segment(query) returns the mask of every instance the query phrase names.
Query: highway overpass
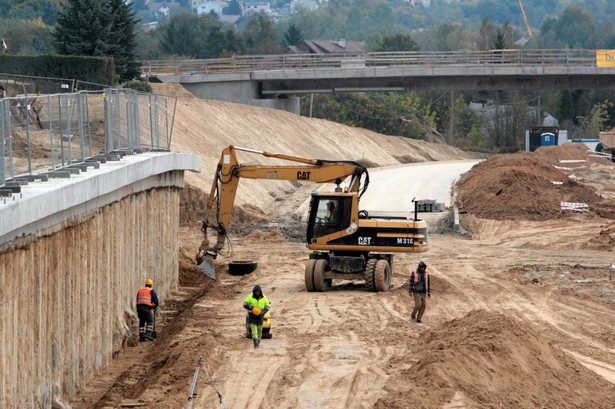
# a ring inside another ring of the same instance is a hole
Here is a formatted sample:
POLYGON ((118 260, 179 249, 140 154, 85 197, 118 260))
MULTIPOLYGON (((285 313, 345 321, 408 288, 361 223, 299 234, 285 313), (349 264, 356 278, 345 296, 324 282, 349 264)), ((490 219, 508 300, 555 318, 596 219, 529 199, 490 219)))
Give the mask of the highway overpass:
POLYGON ((333 55, 296 54, 260 56, 240 56, 215 60, 153 61, 143 63, 143 73, 153 82, 179 83, 198 98, 213 99, 298 111, 297 96, 304 94, 349 92, 449 90, 559 90, 615 88, 615 65, 608 62, 612 57, 609 50, 491 50, 493 51, 371 53, 353 56, 333 55))

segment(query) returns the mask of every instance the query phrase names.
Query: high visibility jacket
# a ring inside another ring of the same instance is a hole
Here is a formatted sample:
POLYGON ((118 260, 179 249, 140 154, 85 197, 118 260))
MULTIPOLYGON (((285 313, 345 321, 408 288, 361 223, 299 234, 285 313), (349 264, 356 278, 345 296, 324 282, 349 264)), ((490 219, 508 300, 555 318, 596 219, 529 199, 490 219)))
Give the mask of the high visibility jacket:
POLYGON ((429 274, 426 270, 424 273, 424 278, 425 282, 424 285, 424 289, 421 291, 417 291, 416 288, 416 284, 419 283, 419 279, 420 279, 418 271, 414 270, 411 276, 409 290, 411 292, 429 293, 431 290, 430 285, 429 274))
POLYGON ((147 305, 153 307, 157 306, 156 305, 152 298, 152 288, 148 287, 144 287, 139 290, 137 296, 137 305, 147 305))
POLYGON ((262 325, 264 320, 264 315, 270 308, 270 304, 267 298, 263 294, 259 298, 255 298, 251 292, 246 298, 243 304, 245 309, 247 305, 250 309, 248 312, 248 321, 252 324, 262 325), (251 307, 255 306, 261 309, 261 315, 256 315, 252 313, 251 307))
MULTIPOLYGON (((270 304, 267 298, 263 295, 257 299, 253 296, 253 292, 249 294, 244 301, 244 305, 248 304, 253 307, 256 306, 263 311, 263 310, 267 309, 265 308, 271 305, 270 304)), ((269 309, 268 307, 267 310, 269 309)))

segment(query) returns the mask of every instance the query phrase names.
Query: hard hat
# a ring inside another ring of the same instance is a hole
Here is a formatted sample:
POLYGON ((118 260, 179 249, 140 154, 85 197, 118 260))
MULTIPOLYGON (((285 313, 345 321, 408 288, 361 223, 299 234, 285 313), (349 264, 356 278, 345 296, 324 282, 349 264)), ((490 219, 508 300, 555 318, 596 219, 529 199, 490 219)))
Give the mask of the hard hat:
POLYGON ((151 279, 147 279, 145 282, 146 287, 147 285, 151 285, 149 286, 153 285, 153 281, 151 279))
POLYGON ((252 313, 255 315, 260 315, 261 313, 261 309, 259 307, 255 306, 252 309, 252 313))

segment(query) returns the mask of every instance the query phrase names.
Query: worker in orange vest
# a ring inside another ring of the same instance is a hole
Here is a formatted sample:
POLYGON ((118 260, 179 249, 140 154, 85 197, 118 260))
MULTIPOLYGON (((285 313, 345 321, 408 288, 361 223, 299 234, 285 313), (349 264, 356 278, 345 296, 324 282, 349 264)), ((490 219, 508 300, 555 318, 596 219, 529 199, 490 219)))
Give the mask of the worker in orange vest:
POLYGON ((430 297, 431 289, 429 274, 426 269, 427 266, 425 262, 420 261, 416 270, 412 272, 410 277, 409 294, 414 297, 414 301, 415 303, 414 308, 411 314, 411 319, 420 324, 427 305, 427 297, 430 297))
POLYGON ((153 324, 154 320, 154 313, 159 304, 158 298, 156 293, 152 288, 154 282, 150 279, 145 280, 145 286, 138 291, 137 298, 137 312, 139 320, 139 339, 141 342, 146 341, 153 341, 152 335, 154 328, 153 324))

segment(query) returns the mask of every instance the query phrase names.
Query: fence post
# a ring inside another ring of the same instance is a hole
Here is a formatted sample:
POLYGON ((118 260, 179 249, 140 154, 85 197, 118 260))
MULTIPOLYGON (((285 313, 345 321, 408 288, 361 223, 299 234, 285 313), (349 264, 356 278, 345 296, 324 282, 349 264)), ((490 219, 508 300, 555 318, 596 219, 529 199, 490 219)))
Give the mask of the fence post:
POLYGON ((5 105, 7 116, 8 143, 9 157, 9 173, 10 177, 14 177, 13 151, 12 148, 12 125, 10 107, 10 98, 9 103, 5 105))
POLYGON ((77 96, 78 108, 78 120, 79 134, 80 146, 81 158, 81 162, 85 162, 85 155, 84 138, 85 138, 83 126, 83 122, 82 113, 83 115, 82 106, 82 93, 78 92, 77 96))
POLYGON ((27 145, 28 167, 28 174, 32 176, 32 168, 31 145, 31 139, 29 123, 30 121, 30 107, 29 98, 26 93, 25 100, 25 108, 24 113, 26 125, 27 145))
POLYGON ((5 113, 4 111, 5 99, 0 99, 0 136, 1 140, 0 147, 0 186, 5 184, 5 154, 4 152, 5 150, 5 144, 6 140, 5 135, 5 127, 4 123, 5 113))
POLYGON ((52 121, 51 99, 51 95, 48 95, 48 106, 49 128, 50 147, 51 165, 51 169, 55 171, 55 157, 53 136, 52 121))

